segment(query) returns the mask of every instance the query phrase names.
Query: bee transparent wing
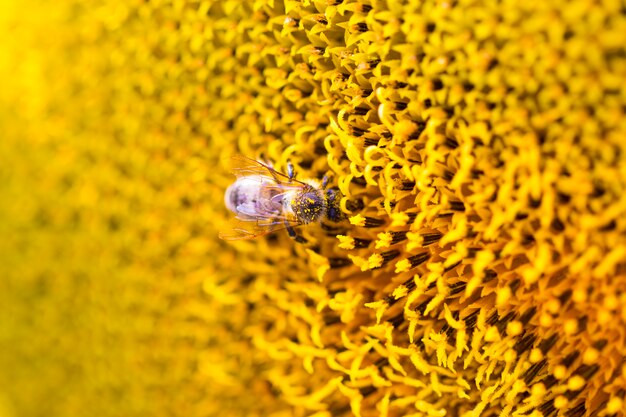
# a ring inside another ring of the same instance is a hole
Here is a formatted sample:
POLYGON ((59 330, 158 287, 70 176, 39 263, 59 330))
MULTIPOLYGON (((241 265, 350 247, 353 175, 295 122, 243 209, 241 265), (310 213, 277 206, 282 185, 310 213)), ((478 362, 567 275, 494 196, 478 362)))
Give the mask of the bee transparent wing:
POLYGON ((288 183, 292 182, 296 184, 305 185, 305 184, 286 175, 261 162, 255 160, 241 155, 233 155, 230 160, 231 170, 235 176, 239 178, 243 177, 265 179, 271 179, 279 184, 288 183))
POLYGON ((289 179, 269 166, 253 159, 240 155, 233 155, 230 159, 230 167, 233 174, 239 178, 244 177, 255 177, 268 178, 274 180, 277 178, 282 179, 283 177, 287 180, 289 179))
POLYGON ((292 216, 285 216, 283 209, 283 199, 288 193, 288 191, 299 190, 301 187, 290 185, 282 185, 274 183, 262 182, 260 187, 263 191, 264 199, 253 201, 247 201, 237 206, 234 211, 238 219, 243 221, 266 220, 277 220, 290 222, 294 220, 292 216))
POLYGON ((288 227, 297 227, 302 224, 282 219, 275 219, 271 220, 267 219, 261 219, 254 221, 234 220, 233 227, 231 230, 220 232, 219 237, 224 240, 230 241, 237 240, 250 240, 278 231, 285 229, 288 227))

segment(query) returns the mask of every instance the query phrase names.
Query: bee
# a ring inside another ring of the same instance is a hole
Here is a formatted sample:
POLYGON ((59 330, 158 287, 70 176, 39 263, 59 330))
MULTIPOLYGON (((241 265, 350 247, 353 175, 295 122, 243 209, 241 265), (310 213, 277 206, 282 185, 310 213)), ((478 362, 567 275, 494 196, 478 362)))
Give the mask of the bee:
POLYGON ((339 206, 340 195, 336 189, 326 189, 327 181, 325 177, 321 184, 314 180, 296 180, 293 165, 288 161, 287 175, 277 171, 269 165, 243 156, 232 156, 232 172, 238 179, 225 191, 225 206, 237 216, 233 229, 219 234, 220 238, 226 240, 253 239, 285 228, 290 237, 298 241, 307 241, 297 235, 294 228, 315 222, 329 220, 337 223, 344 218, 339 206))

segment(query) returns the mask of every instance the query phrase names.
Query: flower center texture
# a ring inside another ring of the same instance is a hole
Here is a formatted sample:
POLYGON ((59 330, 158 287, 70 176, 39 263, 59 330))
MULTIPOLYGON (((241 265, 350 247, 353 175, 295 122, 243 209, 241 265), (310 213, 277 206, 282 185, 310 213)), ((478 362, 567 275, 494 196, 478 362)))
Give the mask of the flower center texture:
POLYGON ((3 417, 76 416, 236 416, 625 417, 626 408, 626 6, 620 1, 286 0, 8 1, 0 3, 0 413, 3 417), (222 241, 217 234, 234 226, 223 196, 234 180, 227 163, 232 154, 265 161, 284 174, 292 162, 296 177, 326 184, 295 200, 291 208, 306 222, 294 231, 304 238, 296 242, 283 230, 250 240, 222 241))

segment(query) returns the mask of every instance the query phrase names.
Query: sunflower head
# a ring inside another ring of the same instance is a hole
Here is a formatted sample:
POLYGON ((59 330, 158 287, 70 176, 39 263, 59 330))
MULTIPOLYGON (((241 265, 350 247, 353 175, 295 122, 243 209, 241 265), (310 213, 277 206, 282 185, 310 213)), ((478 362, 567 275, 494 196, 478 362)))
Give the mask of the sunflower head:
POLYGON ((79 0, 48 2, 14 0, 0 3, 0 128, 0 304, 8 313, 0 325, 0 414, 14 416, 72 415, 299 416, 444 416, 622 417, 626 408, 626 164, 626 70, 624 5, 618 1, 507 2, 343 0, 222 0, 125 2, 106 0, 87 6, 79 0), (233 154, 267 157, 282 173, 291 160, 300 176, 319 182, 327 174, 335 188, 311 187, 292 201, 303 224, 323 219, 347 221, 300 228, 310 244, 297 246, 283 232, 232 244, 217 239, 217 234, 232 227, 222 195, 232 180, 222 159, 233 154))

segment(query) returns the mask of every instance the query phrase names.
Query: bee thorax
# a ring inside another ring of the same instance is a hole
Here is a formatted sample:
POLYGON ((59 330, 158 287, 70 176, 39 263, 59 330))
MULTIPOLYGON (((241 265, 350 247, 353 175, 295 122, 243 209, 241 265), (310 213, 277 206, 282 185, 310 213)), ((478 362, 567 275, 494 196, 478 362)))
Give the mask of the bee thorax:
POLYGON ((291 208, 299 222, 306 224, 319 220, 325 215, 326 209, 326 204, 323 192, 322 190, 313 189, 299 194, 292 199, 291 204, 291 208))

